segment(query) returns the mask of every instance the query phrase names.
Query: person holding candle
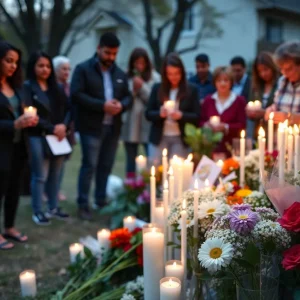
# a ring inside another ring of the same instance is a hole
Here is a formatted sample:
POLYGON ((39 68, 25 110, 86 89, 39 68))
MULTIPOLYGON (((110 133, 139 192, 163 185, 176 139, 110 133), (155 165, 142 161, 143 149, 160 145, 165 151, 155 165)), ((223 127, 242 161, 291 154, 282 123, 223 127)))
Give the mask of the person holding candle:
POLYGON ((274 95, 277 87, 277 82, 279 74, 279 71, 274 61, 271 53, 267 52, 261 52, 256 58, 253 65, 252 70, 252 85, 250 95, 250 99, 259 99, 261 102, 261 109, 252 109, 246 108, 246 113, 248 118, 247 123, 247 137, 253 138, 255 140, 257 139, 258 131, 259 126, 263 126, 263 120, 266 108, 273 104, 274 95))
POLYGON ((185 68, 179 56, 174 53, 170 53, 164 60, 162 70, 162 80, 161 84, 157 84, 153 87, 146 111, 146 118, 151 122, 149 152, 149 156, 152 160, 157 161, 161 159, 162 149, 168 148, 168 158, 173 157, 174 154, 184 157, 187 155, 188 149, 184 141, 184 128, 187 123, 197 124, 200 116, 199 104, 197 87, 186 80, 185 68), (175 109, 168 113, 167 109, 165 108, 164 103, 169 100, 175 102, 175 109))
POLYGON ((27 159, 26 134, 26 128, 37 126, 38 116, 23 113, 25 99, 28 96, 22 88, 21 51, 5 41, 1 41, 0 44, 0 214, 3 214, 4 222, 4 229, 0 223, 1 230, 0 233, 0 250, 5 250, 13 248, 13 244, 7 241, 7 239, 12 239, 19 242, 26 242, 28 238, 15 228, 15 220, 20 192, 20 188, 22 180, 22 175, 27 159))
POLYGON ((160 81, 160 76, 153 68, 148 54, 144 48, 135 48, 130 55, 128 66, 128 82, 133 101, 132 107, 125 113, 125 121, 122 127, 121 137, 124 142, 126 157, 126 174, 128 178, 135 177, 136 169, 135 159, 138 153, 138 146, 143 144, 146 155, 148 152, 148 140, 150 125, 144 115, 145 108, 147 104, 153 84, 160 81))
POLYGON ((270 112, 274 112, 274 123, 277 124, 285 121, 288 117, 289 121, 290 126, 291 125, 300 123, 300 41, 295 41, 291 42, 288 42, 281 45, 276 49, 275 54, 275 63, 279 66, 280 70, 283 75, 278 82, 278 87, 275 93, 274 104, 272 105, 266 110, 265 119, 268 120, 270 112))
POLYGON ((67 124, 69 123, 70 114, 67 111, 67 98, 62 88, 57 84, 52 63, 51 57, 44 52, 38 51, 30 56, 27 67, 27 80, 24 85, 25 89, 29 92, 31 96, 28 104, 37 108, 37 113, 39 117, 39 122, 37 127, 28 130, 29 136, 29 143, 31 155, 31 179, 32 201, 33 214, 32 218, 35 223, 39 225, 49 225, 51 218, 64 219, 68 218, 68 214, 64 213, 57 205, 58 197, 60 173, 65 156, 55 156, 48 152, 45 139, 45 135, 55 135, 60 140, 66 137, 67 124), (44 214, 42 210, 42 200, 45 191, 48 201, 48 211, 44 214))
POLYGON ((205 98, 201 110, 200 126, 210 127, 215 132, 222 132, 224 135, 223 140, 219 143, 214 151, 216 153, 223 153, 228 157, 231 155, 227 148, 226 144, 232 145, 232 139, 240 136, 240 131, 246 127, 246 115, 245 111, 246 103, 244 96, 238 96, 233 92, 231 91, 233 84, 233 76, 230 68, 223 66, 216 68, 213 74, 213 81, 217 91, 212 95, 205 98), (220 116, 220 123, 217 125, 211 124, 210 119, 211 116, 220 116))

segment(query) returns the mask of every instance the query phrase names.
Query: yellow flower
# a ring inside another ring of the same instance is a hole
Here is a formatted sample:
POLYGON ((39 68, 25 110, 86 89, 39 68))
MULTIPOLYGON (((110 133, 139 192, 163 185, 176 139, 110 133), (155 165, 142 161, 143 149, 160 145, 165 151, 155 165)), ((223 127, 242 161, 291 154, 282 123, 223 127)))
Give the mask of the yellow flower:
POLYGON ((253 192, 249 189, 241 189, 239 190, 233 195, 244 198, 245 197, 251 194, 253 192))

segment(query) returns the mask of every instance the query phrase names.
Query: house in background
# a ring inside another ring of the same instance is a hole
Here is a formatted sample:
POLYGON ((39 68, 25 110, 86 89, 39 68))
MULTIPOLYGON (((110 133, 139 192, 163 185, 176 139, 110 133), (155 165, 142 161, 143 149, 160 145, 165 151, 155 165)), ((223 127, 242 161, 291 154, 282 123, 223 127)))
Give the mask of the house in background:
MULTIPOLYGON (((252 62, 258 52, 264 50, 272 51, 282 42, 300 38, 300 0, 232 0, 228 1, 220 0, 212 0, 208 2, 224 15, 219 21, 219 26, 223 29, 222 37, 201 40, 197 49, 183 54, 182 58, 189 73, 194 73, 194 57, 201 52, 207 53, 210 57, 212 68, 221 65, 227 65, 232 57, 236 55, 242 55, 248 62, 252 62)), ((134 47, 145 47, 151 53, 143 32, 144 20, 142 5, 137 1, 126 1, 118 0, 120 6, 116 5, 117 1, 107 1, 106 6, 100 13, 92 28, 86 31, 80 41, 72 49, 69 55, 73 66, 82 61, 92 56, 98 44, 101 34, 108 31, 114 31, 122 42, 117 60, 121 68, 126 69, 129 56, 134 47)), ((176 51, 193 45, 201 23, 199 16, 201 7, 198 3, 186 14, 185 28, 181 35, 176 51)), ((96 1, 96 6, 90 8, 89 12, 82 16, 82 20, 89 18, 91 13, 98 9, 96 1)), ((169 31, 164 33, 162 40, 162 47, 165 47, 169 31)), ((162 23, 165 19, 155 19, 154 26, 162 23)), ((72 34, 72 31, 64 43, 66 45, 72 34)), ((173 1, 169 0, 172 6, 173 1)))

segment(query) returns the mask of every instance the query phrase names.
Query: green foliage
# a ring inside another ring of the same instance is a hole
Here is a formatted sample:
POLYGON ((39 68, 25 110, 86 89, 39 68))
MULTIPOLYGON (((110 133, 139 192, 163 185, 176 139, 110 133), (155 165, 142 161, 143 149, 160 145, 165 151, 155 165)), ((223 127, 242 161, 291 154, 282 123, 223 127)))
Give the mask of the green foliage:
POLYGON ((223 133, 220 132, 214 133, 211 128, 207 128, 205 127, 201 128, 197 128, 195 125, 191 124, 186 124, 185 129, 185 142, 191 147, 194 154, 196 158, 200 160, 203 155, 210 157, 212 156, 212 153, 217 144, 217 143, 221 141, 223 137, 223 133))

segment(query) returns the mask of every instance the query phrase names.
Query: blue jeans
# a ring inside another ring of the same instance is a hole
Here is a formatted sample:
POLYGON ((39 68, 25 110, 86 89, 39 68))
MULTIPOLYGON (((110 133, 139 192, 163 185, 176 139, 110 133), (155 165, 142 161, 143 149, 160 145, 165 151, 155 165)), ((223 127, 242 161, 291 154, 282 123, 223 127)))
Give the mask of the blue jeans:
MULTIPOLYGON (((126 173, 135 173, 136 169, 136 165, 135 161, 136 157, 138 154, 138 148, 140 144, 138 143, 128 142, 124 142, 124 144, 126 155, 126 173)), ((148 145, 145 143, 144 143, 140 145, 143 145, 146 155, 147 157, 148 155, 148 145)))
POLYGON ((59 181, 62 165, 65 158, 64 156, 60 156, 51 158, 46 157, 44 152, 43 139, 42 137, 30 137, 29 142, 31 154, 31 182, 32 204, 33 212, 36 213, 42 212, 42 202, 43 194, 45 193, 48 199, 48 208, 51 210, 57 208, 58 198, 59 185, 59 181))
POLYGON ((95 193, 94 195, 96 204, 101 206, 105 204, 106 192, 106 187, 109 174, 110 175, 113 165, 118 144, 118 136, 114 135, 112 126, 104 125, 100 136, 96 136, 80 133, 80 137, 82 154, 82 162, 78 182, 78 196, 77 200, 79 207, 88 207, 88 200, 92 177, 95 173, 95 193))

